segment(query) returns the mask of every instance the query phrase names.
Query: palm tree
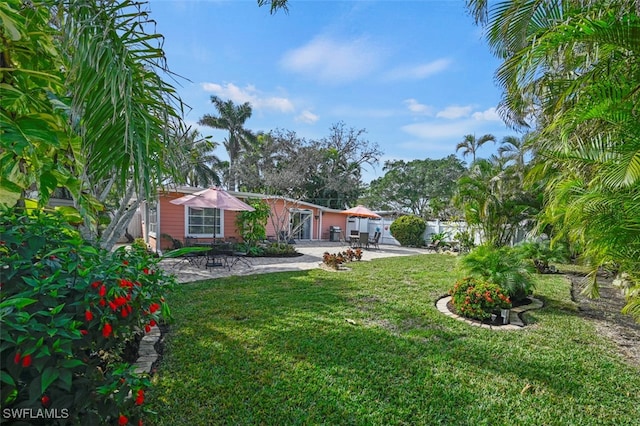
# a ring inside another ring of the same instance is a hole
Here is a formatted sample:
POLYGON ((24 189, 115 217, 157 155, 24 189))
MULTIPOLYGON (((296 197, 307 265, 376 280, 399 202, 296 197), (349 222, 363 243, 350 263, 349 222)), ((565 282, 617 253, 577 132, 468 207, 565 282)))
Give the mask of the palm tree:
POLYGON ((246 102, 241 105, 235 105, 232 100, 225 101, 214 95, 211 100, 218 112, 218 116, 206 114, 199 120, 199 124, 217 129, 228 130, 228 136, 223 143, 229 156, 229 172, 231 180, 231 189, 238 190, 238 175, 236 170, 236 164, 243 149, 250 149, 252 145, 256 142, 256 137, 251 131, 244 128, 244 124, 252 116, 252 109, 250 104, 246 102))
POLYGON ((171 165, 174 169, 171 180, 177 183, 185 184, 196 187, 208 187, 212 185, 221 185, 221 180, 217 170, 220 170, 223 163, 213 152, 218 144, 207 137, 203 138, 197 130, 187 130, 185 131, 176 131, 172 138, 172 144, 171 146, 172 156, 170 157, 171 165))
POLYGON ((495 143, 495 136, 490 134, 486 134, 481 137, 478 140, 475 135, 468 134, 464 136, 463 141, 457 144, 456 148, 456 152, 462 149, 464 149, 462 153, 463 157, 465 157, 470 154, 472 155, 472 163, 476 161, 476 155, 477 151, 481 146, 490 141, 495 143))
MULTIPOLYGON (((534 168, 535 177, 546 177, 544 224, 553 226, 557 238, 566 237, 584 248, 584 256, 590 259, 594 273, 602 266, 610 265, 620 271, 629 273, 636 286, 636 295, 630 297, 627 310, 640 320, 640 135, 636 113, 640 98, 640 61, 638 57, 640 24, 636 2, 628 1, 610 3, 596 2, 571 3, 571 8, 560 2, 536 2, 500 1, 489 12, 486 0, 470 0, 468 4, 477 21, 487 25, 489 44, 496 55, 505 60, 496 73, 497 81, 503 86, 504 93, 499 112, 513 126, 526 126, 531 122, 538 123, 536 148, 541 159, 534 168)), ((592 288, 593 294, 598 293, 595 279, 592 288)))

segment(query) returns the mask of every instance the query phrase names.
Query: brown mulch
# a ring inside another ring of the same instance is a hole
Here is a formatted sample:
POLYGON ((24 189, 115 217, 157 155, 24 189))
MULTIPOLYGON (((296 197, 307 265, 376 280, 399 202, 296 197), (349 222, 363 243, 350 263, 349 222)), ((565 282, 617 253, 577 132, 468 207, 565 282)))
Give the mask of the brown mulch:
POLYGON ((585 276, 576 274, 566 274, 567 278, 572 282, 571 292, 572 298, 577 305, 580 315, 592 320, 599 334, 607 336, 617 345, 621 354, 633 365, 640 366, 640 325, 629 315, 620 313, 625 304, 625 298, 620 289, 612 285, 612 277, 598 277, 600 295, 599 299, 592 299, 580 293, 586 284, 585 276))

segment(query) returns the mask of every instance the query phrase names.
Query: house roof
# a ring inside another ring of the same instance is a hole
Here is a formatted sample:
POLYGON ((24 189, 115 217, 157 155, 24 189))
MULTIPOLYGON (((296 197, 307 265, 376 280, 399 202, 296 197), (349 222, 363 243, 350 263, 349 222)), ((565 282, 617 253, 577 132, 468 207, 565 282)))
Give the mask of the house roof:
MULTIPOLYGON (((306 207, 318 209, 323 212, 329 212, 342 213, 343 210, 334 209, 318 205, 312 203, 283 196, 249 192, 225 190, 230 194, 239 198, 248 199, 252 198, 265 199, 279 199, 299 205, 306 206, 306 207)), ((175 192, 185 194, 190 194, 206 188, 186 186, 174 186, 170 188, 161 189, 160 192, 175 192)))

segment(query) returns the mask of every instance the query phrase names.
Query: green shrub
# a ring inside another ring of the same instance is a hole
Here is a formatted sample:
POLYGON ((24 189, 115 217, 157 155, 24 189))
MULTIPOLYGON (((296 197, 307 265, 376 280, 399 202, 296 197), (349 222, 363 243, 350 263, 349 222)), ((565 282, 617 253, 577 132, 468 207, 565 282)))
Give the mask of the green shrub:
POLYGON ((390 231, 393 237, 403 246, 413 246, 420 247, 424 245, 424 240, 423 235, 427 225, 425 221, 420 217, 407 215, 408 216, 402 216, 395 220, 393 222, 390 226, 390 231))
POLYGON ((493 246, 483 245, 477 247, 469 253, 460 258, 460 264, 464 272, 474 277, 483 279, 491 283, 496 284, 506 292, 513 301, 519 301, 530 295, 533 289, 533 282, 529 272, 530 268, 526 261, 520 257, 517 250, 509 247, 494 248, 493 246))
POLYGON ((569 259, 569 254, 565 245, 561 244, 557 244, 552 247, 549 240, 543 241, 535 241, 525 242, 518 245, 516 247, 520 256, 524 259, 529 260, 535 268, 537 272, 543 274, 553 272, 553 270, 550 266, 550 262, 559 263, 566 263, 569 259))
POLYGON ((274 242, 267 244, 264 248, 264 254, 267 256, 289 256, 298 254, 294 246, 290 244, 283 242, 274 242))
POLYGON ((498 285, 491 283, 472 277, 468 277, 456 282, 453 287, 449 292, 452 297, 452 302, 455 307, 457 312, 462 316, 482 320, 490 317, 492 313, 496 313, 501 309, 510 309, 512 305, 509 298, 498 285))
POLYGON ((121 248, 113 253, 101 250, 83 241, 78 232, 63 222, 59 216, 37 212, 27 215, 5 210, 0 221, 0 270, 3 274, 0 295, 0 326, 1 402, 3 415, 6 409, 55 410, 60 419, 47 419, 47 424, 113 424, 120 421, 137 422, 144 413, 144 393, 150 382, 146 376, 135 374, 124 349, 170 313, 163 298, 175 282, 166 276, 146 250, 121 248))

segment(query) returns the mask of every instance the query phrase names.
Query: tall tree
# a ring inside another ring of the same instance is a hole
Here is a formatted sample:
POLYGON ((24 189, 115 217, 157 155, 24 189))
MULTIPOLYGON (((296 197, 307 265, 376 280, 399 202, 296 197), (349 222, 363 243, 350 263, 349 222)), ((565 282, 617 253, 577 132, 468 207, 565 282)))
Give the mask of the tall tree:
POLYGON ((249 130, 244 128, 245 122, 251 117, 252 113, 251 105, 247 102, 237 106, 232 100, 224 101, 215 95, 211 97, 211 101, 218 112, 218 116, 214 115, 206 114, 199 120, 199 124, 214 128, 228 131, 228 136, 223 143, 227 151, 229 158, 229 173, 231 180, 231 189, 238 190, 238 177, 237 164, 239 156, 243 150, 250 150, 256 141, 256 136, 249 130))
POLYGON ((470 154, 472 155, 472 162, 476 162, 476 155, 477 151, 481 146, 490 141, 495 143, 495 136, 490 134, 486 134, 477 139, 475 135, 469 134, 464 136, 463 140, 456 145, 456 152, 462 149, 463 150, 462 154, 464 158, 465 157, 470 154))
POLYGON ((395 210, 407 212, 425 219, 439 218, 444 219, 450 218, 454 211, 451 201, 455 191, 457 180, 463 175, 465 168, 462 162, 454 154, 442 159, 433 159, 415 160, 408 162, 400 160, 386 162, 383 169, 386 173, 380 178, 376 179, 371 182, 365 198, 371 207, 382 210, 395 210))
POLYGON ((222 170, 223 162, 212 152, 217 148, 218 144, 207 137, 203 138, 197 130, 185 129, 178 127, 172 131, 172 136, 169 148, 171 149, 172 155, 170 158, 171 165, 174 171, 169 180, 174 183, 183 184, 195 187, 201 187, 205 188, 214 185, 220 185, 222 182, 218 172, 222 170))

